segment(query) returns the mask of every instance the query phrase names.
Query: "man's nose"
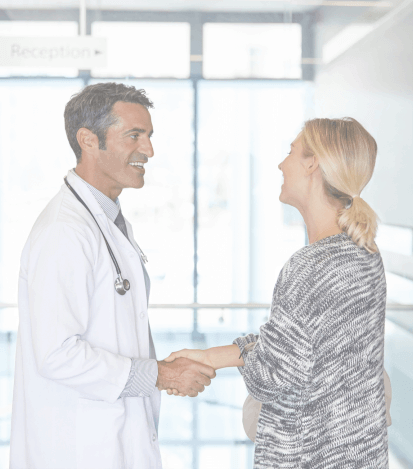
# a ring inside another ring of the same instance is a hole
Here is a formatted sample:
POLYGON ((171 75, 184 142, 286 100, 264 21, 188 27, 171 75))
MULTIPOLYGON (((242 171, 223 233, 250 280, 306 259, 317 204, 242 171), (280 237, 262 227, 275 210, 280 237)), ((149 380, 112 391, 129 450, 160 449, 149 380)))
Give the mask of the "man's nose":
POLYGON ((278 166, 278 169, 282 171, 281 165, 283 164, 281 162, 278 166))
POLYGON ((154 156, 154 152, 153 148, 152 143, 149 137, 148 137, 143 144, 139 149, 140 152, 145 154, 148 158, 150 158, 154 156))

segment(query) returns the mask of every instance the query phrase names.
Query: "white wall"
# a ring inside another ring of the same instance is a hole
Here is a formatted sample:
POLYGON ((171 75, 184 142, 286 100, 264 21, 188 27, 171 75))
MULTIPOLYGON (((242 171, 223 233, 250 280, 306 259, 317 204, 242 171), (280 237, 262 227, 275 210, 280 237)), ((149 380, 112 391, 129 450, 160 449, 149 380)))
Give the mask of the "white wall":
POLYGON ((358 120, 376 139, 378 146, 378 155, 374 175, 362 194, 378 215, 382 223, 393 224, 413 227, 413 31, 413 13, 386 29, 374 32, 334 61, 317 72, 315 94, 315 109, 317 117, 340 117, 349 116, 358 120))

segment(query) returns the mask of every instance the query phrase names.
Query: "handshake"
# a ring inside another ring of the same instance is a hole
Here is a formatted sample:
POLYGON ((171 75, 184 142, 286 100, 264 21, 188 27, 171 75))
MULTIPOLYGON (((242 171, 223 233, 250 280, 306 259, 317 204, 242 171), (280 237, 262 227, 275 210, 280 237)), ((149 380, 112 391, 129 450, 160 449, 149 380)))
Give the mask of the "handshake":
POLYGON ((211 385, 211 379, 215 378, 216 374, 213 364, 208 356, 208 350, 195 350, 186 349, 173 353, 162 361, 158 361, 158 378, 156 384, 159 390, 166 390, 169 395, 185 396, 196 397, 199 392, 203 392, 206 386, 211 385))

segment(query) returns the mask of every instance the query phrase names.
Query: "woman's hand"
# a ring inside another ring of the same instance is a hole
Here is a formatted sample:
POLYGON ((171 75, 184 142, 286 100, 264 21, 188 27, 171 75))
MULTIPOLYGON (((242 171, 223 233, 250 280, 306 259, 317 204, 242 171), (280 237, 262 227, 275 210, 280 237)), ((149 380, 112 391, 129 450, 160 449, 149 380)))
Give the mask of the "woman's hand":
POLYGON ((169 362, 173 361, 178 358, 187 358, 204 364, 214 368, 212 363, 208 355, 208 350, 192 349, 184 349, 179 351, 171 353, 164 361, 169 362))
MULTIPOLYGON (((215 370, 228 367, 241 367, 245 365, 243 358, 240 355, 240 348, 235 344, 215 347, 205 350, 193 349, 184 349, 180 351, 172 353, 169 357, 165 359, 165 362, 171 362, 180 357, 186 358, 201 363, 210 367, 215 371, 215 370)), ((178 395, 183 396, 175 389, 167 389, 168 394, 178 395)))
MULTIPOLYGON (((194 361, 199 362, 214 368, 210 359, 208 355, 208 350, 192 349, 184 349, 179 351, 171 353, 168 357, 163 360, 166 362, 171 362, 178 358, 182 358, 181 357, 190 359, 194 361)), ((180 393, 175 389, 167 389, 168 395, 174 395, 184 397, 185 394, 180 393)))

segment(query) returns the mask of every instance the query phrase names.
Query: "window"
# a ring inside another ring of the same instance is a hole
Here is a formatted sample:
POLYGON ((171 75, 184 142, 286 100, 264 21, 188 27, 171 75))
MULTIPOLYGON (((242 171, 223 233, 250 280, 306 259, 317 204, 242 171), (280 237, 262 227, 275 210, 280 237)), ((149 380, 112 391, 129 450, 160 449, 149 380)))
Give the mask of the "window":
MULTIPOLYGON (((147 268, 151 278, 151 303, 191 303, 193 299, 193 142, 193 90, 191 81, 166 81, 122 80, 126 84, 134 85, 138 89, 144 88, 147 95, 154 103, 155 108, 150 110, 154 131, 152 139, 154 150, 154 157, 150 159, 146 166, 145 185, 144 190, 127 189, 122 192, 120 199, 123 212, 133 226, 135 238, 149 260, 147 268)), ((105 80, 91 80, 91 85, 105 80)), ((164 314, 171 318, 170 311, 164 314)), ((169 323, 165 316, 165 325, 169 323)))
POLYGON ((376 238, 376 242, 379 249, 410 256, 413 255, 413 228, 390 225, 383 224, 379 224, 376 238), (398 242, 395 242, 396 238, 398 242))
POLYGON ((66 138, 63 115, 64 107, 72 95, 82 88, 82 80, 56 80, 51 78, 46 81, 24 80, 9 80, 0 82, 0 127, 1 131, 0 146, 0 204, 1 222, 0 255, 2 261, 0 265, 0 297, 2 302, 15 303, 17 299, 17 293, 20 255, 33 224, 50 199, 58 192, 69 169, 76 166, 76 160, 66 138))
POLYGON ((93 22, 92 27, 92 36, 107 38, 108 50, 108 66, 104 68, 94 69, 91 74, 95 77, 163 77, 188 78, 190 69, 190 27, 189 23, 102 22, 93 22))
POLYGON ((204 25, 203 73, 205 78, 301 78, 301 25, 297 24, 221 24, 209 23, 204 25))
POLYGON ((201 81, 199 88, 199 277, 199 302, 269 302, 278 273, 289 257, 305 244, 304 223, 284 225, 282 204, 278 200, 281 189, 282 179, 278 165, 287 155, 290 144, 298 134, 305 118, 305 103, 309 87, 302 83, 254 82, 220 82, 212 81, 201 81))
MULTIPOLYGON (((155 154, 147 165, 145 190, 125 190, 120 197, 123 212, 133 226, 135 238, 149 259, 147 267, 151 280, 151 303, 172 304, 175 308, 150 308, 150 322, 158 358, 162 359, 172 351, 184 348, 204 348, 231 343, 235 338, 250 332, 256 333, 268 317, 269 308, 209 308, 177 307, 197 300, 204 303, 255 302, 269 303, 279 270, 290 255, 304 245, 304 227, 299 216, 286 217, 278 199, 282 176, 277 167, 305 119, 305 105, 310 87, 302 82, 250 80, 219 81, 188 78, 190 74, 190 25, 186 22, 134 22, 119 10, 92 24, 92 36, 108 38, 108 67, 82 73, 82 81, 77 70, 3 71, 5 75, 64 75, 74 77, 69 80, 48 78, 3 80, 0 84, 0 190, 1 237, 0 242, 0 300, 8 304, 16 301, 18 269, 20 254, 31 227, 42 209, 63 183, 63 176, 77 164, 64 132, 63 109, 70 97, 85 85, 105 81, 117 81, 145 89, 156 107, 150 110, 154 127, 153 143, 155 154), (198 287, 194 286, 194 237, 198 243, 198 287), (31 124, 21 133, 21 117, 31 124), (196 209, 198 224, 193 223, 196 209)), ((220 370, 214 383, 195 399, 164 395, 158 435, 165 469, 206 469, 212 461, 220 460, 227 468, 252 468, 254 448, 242 430, 242 406, 247 394, 242 378, 236 369, 220 370), (217 420, 223 423, 217 431, 217 420)), ((204 71, 208 78, 301 78, 301 26, 269 24, 207 24, 204 29, 204 71), (285 49, 286 36, 294 57, 290 64, 285 49)), ((0 397, 0 469, 7 467, 7 443, 9 439, 14 357, 18 319, 17 308, 0 309, 0 345, 3 349, 2 390, 0 397)), ((31 22, 27 25, 9 21, 4 35, 77 36, 77 22, 31 22)))

